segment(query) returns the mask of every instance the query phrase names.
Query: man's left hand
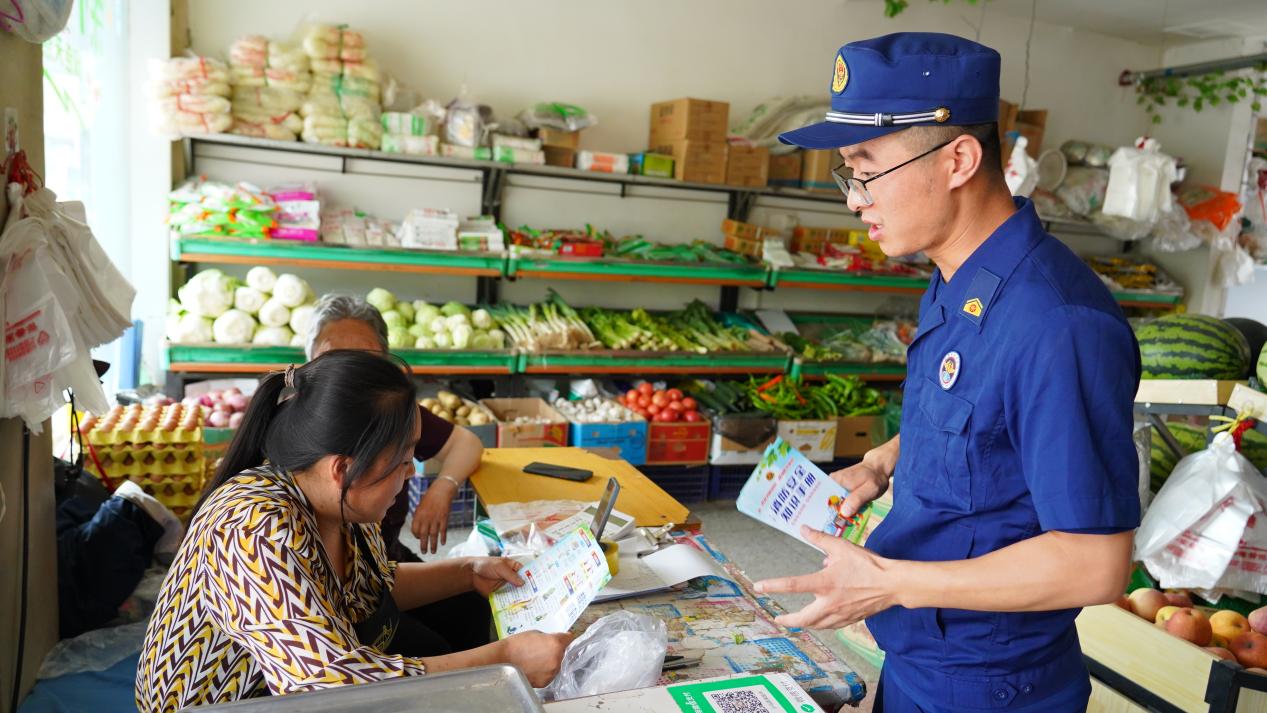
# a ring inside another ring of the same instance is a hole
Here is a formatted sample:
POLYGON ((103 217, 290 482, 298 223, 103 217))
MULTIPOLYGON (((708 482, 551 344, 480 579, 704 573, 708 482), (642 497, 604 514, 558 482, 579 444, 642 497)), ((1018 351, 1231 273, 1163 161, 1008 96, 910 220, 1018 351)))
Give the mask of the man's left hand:
POLYGON ((423 495, 413 515, 411 530, 420 543, 420 549, 423 554, 435 553, 439 551, 439 547, 447 543, 447 529, 451 505, 457 490, 449 481, 437 478, 423 495))
POLYGON ((891 567, 894 563, 849 542, 803 526, 802 535, 826 554, 821 571, 809 575, 763 580, 755 585, 759 593, 810 593, 815 595, 815 601, 797 612, 780 616, 774 621, 786 627, 818 629, 837 628, 851 624, 898 604, 891 567))
POLYGON ((472 559, 472 588, 481 595, 486 597, 505 583, 509 583, 514 586, 523 586, 523 581, 517 572, 523 565, 514 559, 503 557, 477 557, 472 559))

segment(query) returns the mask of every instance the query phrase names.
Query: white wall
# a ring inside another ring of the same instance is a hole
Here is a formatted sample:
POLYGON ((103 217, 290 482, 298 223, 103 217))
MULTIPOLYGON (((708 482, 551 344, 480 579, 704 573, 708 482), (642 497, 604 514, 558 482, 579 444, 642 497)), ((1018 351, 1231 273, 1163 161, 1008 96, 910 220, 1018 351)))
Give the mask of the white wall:
MULTIPOLYGON (((768 97, 806 93, 825 96, 834 52, 846 42, 897 31, 948 31, 972 37, 979 10, 965 5, 915 2, 897 19, 884 18, 879 0, 691 0, 621 0, 614 2, 539 0, 530 4, 492 0, 378 0, 351 5, 335 0, 191 0, 192 49, 213 56, 224 56, 230 43, 243 34, 258 33, 280 38, 291 36, 304 19, 345 22, 366 34, 371 55, 389 72, 426 96, 448 102, 465 83, 479 100, 510 116, 538 101, 568 101, 597 113, 601 123, 584 135, 583 147, 619 151, 645 150, 650 103, 688 95, 732 102, 732 120, 768 97)), ((1073 137, 1112 143, 1130 141, 1146 126, 1129 90, 1117 88, 1114 78, 1122 69, 1155 66, 1161 54, 1153 47, 1041 22, 1041 7, 1031 50, 1030 106, 1050 109, 1047 144, 1054 145, 1073 137)), ((1024 82, 1026 20, 990 13, 988 5, 981 40, 1003 54, 1002 95, 1019 102, 1024 82)))
MULTIPOLYGON (((1187 182, 1213 186, 1239 193, 1249 139, 1252 113, 1247 101, 1231 106, 1224 104, 1197 112, 1190 108, 1168 107, 1161 111, 1162 123, 1147 131, 1159 141, 1163 152, 1183 159, 1188 168, 1187 182)), ((1225 309, 1225 291, 1211 284, 1213 261, 1210 250, 1204 246, 1195 250, 1176 254, 1157 253, 1146 244, 1144 252, 1187 288, 1187 303, 1190 311, 1221 315, 1225 309)), ((1165 51, 1160 66, 1171 67, 1261 52, 1263 40, 1258 38, 1209 41, 1171 48, 1165 51)), ((1259 270, 1257 280, 1267 279, 1259 270)))

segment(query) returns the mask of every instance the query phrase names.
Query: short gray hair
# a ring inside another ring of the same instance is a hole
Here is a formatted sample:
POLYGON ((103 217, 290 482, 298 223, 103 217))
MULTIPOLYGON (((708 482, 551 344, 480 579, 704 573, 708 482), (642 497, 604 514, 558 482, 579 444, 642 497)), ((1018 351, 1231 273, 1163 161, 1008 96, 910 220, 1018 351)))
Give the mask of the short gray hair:
POLYGON ((387 326, 378 309, 359 297, 347 295, 326 294, 316 304, 310 321, 305 343, 305 354, 307 359, 311 360, 318 337, 326 326, 333 322, 348 319, 358 320, 372 328, 377 335, 383 352, 388 352, 387 326))

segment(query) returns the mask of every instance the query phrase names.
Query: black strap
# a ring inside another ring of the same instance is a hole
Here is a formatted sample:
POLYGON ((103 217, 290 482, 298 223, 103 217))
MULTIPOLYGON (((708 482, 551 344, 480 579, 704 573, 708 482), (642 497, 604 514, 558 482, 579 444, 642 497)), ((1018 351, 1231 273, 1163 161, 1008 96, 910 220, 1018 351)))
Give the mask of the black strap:
MULTIPOLYGON (((391 590, 384 586, 374 609, 362 622, 352 625, 361 644, 385 651, 389 648, 400 624, 400 612, 392 596, 391 590)), ((372 551, 360 526, 353 525, 352 530, 357 549, 367 568, 372 567, 375 562, 372 551)))

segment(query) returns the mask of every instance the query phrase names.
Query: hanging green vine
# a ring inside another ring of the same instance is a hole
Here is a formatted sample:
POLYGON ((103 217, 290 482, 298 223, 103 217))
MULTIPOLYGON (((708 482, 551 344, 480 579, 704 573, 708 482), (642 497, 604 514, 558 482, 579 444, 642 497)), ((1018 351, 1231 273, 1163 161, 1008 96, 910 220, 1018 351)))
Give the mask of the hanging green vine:
MULTIPOLYGON (((885 6, 884 13, 886 17, 892 18, 903 12, 909 5, 909 0, 885 0, 885 6)), ((975 5, 981 0, 963 0, 969 4, 975 5)), ((943 4, 950 4, 953 0, 942 0, 943 4)), ((929 0, 929 2, 935 2, 938 0, 929 0)))
POLYGON ((1160 110, 1165 106, 1190 107, 1198 113, 1208 106, 1212 107, 1249 100, 1253 112, 1261 112, 1263 97, 1267 95, 1267 62, 1254 67, 1247 73, 1228 76, 1224 71, 1185 77, 1157 77, 1136 82, 1137 103, 1143 106, 1150 114, 1152 123, 1161 124, 1160 110))

